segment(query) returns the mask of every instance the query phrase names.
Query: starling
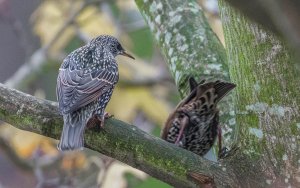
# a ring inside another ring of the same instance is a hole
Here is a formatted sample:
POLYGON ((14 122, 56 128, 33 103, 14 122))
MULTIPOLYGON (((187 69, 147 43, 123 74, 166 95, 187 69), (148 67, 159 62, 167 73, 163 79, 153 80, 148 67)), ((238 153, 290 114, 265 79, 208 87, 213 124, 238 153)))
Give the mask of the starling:
POLYGON ((213 145, 219 132, 220 135, 219 118, 217 104, 227 93, 235 87, 235 84, 218 81, 205 83, 205 79, 198 83, 197 83, 193 77, 189 78, 190 91, 189 95, 179 103, 173 113, 171 113, 166 122, 162 134, 163 139, 169 142, 191 151, 201 156, 205 155, 213 145))
POLYGON ((89 120, 95 118, 99 120, 101 128, 104 124, 104 119, 108 116, 105 112, 105 108, 111 97, 115 85, 118 81, 119 77, 118 70, 118 65, 115 59, 116 55, 122 55, 134 59, 134 57, 128 54, 123 48, 116 38, 106 35, 102 35, 93 39, 86 45, 77 49, 69 54, 64 60, 59 70, 56 90, 60 113, 63 115, 64 124, 63 129, 58 147, 59 150, 71 150, 83 148, 84 144, 83 136, 85 127, 89 120))

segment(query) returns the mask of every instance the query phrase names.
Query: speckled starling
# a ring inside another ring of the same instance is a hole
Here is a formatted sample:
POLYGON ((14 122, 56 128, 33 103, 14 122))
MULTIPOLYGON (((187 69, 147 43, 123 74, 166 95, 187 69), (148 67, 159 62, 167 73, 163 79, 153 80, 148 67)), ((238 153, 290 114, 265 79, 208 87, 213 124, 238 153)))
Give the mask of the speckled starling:
POLYGON ((84 144, 83 136, 86 125, 89 120, 95 117, 101 122, 100 126, 104 126, 104 120, 107 114, 105 112, 105 108, 111 97, 115 85, 118 81, 119 77, 118 70, 118 66, 115 57, 118 55, 123 55, 135 59, 126 52, 116 38, 106 35, 102 35, 93 39, 86 45, 70 53, 64 60, 59 70, 57 81, 57 86, 56 90, 60 113, 63 115, 64 125, 60 141, 58 145, 58 150, 71 150, 83 148, 84 144))
POLYGON ((188 96, 179 103, 173 113, 171 113, 166 122, 162 134, 162 138, 167 141, 175 144, 181 147, 191 151, 201 156, 205 155, 210 149, 214 143, 218 133, 219 125, 219 112, 217 108, 217 103, 231 90, 236 86, 233 84, 220 81, 210 82, 205 83, 205 79, 200 82, 198 84, 192 76, 189 80, 190 88, 190 92, 188 96))

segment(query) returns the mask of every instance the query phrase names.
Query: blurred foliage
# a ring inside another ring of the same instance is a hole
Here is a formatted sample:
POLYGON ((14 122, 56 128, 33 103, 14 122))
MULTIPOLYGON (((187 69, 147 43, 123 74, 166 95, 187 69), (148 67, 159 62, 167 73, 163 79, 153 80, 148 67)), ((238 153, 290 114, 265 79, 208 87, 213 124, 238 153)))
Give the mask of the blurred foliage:
POLYGON ((135 54, 139 54, 140 57, 146 59, 151 59, 153 52, 154 48, 153 47, 153 41, 151 37, 146 37, 145 39, 145 36, 151 36, 151 33, 148 28, 145 28, 138 30, 128 33, 130 37, 133 41, 135 41, 134 46, 132 50, 135 54), (145 45, 146 44, 148 45, 145 45))
MULTIPOLYGON (((39 72, 34 72, 24 79, 19 89, 41 98, 56 100, 55 92, 57 72, 64 57, 75 49, 83 45, 92 38, 101 34, 109 34, 118 37, 125 48, 138 58, 134 61, 122 57, 118 57, 120 77, 120 81, 115 90, 108 106, 107 111, 123 121, 131 122, 136 121, 141 114, 147 119, 136 123, 145 124, 140 127, 150 131, 154 130, 156 135, 159 135, 160 127, 164 122, 170 111, 170 107, 176 105, 168 102, 169 94, 175 88, 162 86, 159 82, 149 85, 143 83, 169 74, 159 54, 155 53, 155 46, 150 32, 136 8, 134 3, 119 1, 102 1, 82 8, 85 1, 79 0, 73 1, 69 0, 58 3, 54 0, 44 0, 32 15, 33 31, 40 39, 41 47, 49 47, 46 60, 43 64, 39 72), (157 55, 159 62, 151 63, 153 58, 157 59, 157 55), (149 63, 142 60, 147 59, 149 63), (74 20, 70 21, 73 16, 74 20)), ((45 137, 15 129, 9 126, 0 126, 1 137, 8 138, 10 145, 19 157, 27 163, 36 163, 34 155, 39 152, 55 161, 54 169, 59 170, 59 174, 50 169, 44 178, 49 179, 56 177, 60 174, 64 174, 65 178, 61 178, 59 184, 83 187, 87 185, 98 185, 102 187, 131 187, 124 176, 125 173, 129 173, 142 181, 146 178, 147 174, 115 161, 105 169, 105 175, 101 174, 101 170, 97 169, 87 177, 88 183, 79 180, 86 178, 85 173, 90 172, 92 164, 101 164, 99 168, 105 168, 103 161, 91 162, 89 151, 65 153, 62 157, 56 148, 56 142, 45 137)), ((147 179, 145 185, 154 182, 159 187, 165 187, 163 183, 152 178, 152 180, 147 179)), ((33 172, 32 176, 40 176, 33 172)))
POLYGON ((212 29, 216 34, 223 45, 225 46, 225 40, 224 38, 222 24, 219 16, 219 12, 217 2, 217 0, 198 0, 198 2, 204 10, 205 15, 207 18, 210 25, 212 29))
MULTIPOLYGON (((108 34, 116 36, 121 42, 124 48, 131 52, 136 57, 135 61, 122 57, 118 57, 120 77, 120 81, 115 89, 110 102, 106 110, 117 118, 127 122, 133 122, 141 128, 159 137, 161 128, 171 109, 180 99, 174 84, 166 83, 162 79, 172 80, 161 55, 157 51, 152 35, 136 7, 134 1, 125 0, 107 1, 101 1, 87 6, 83 6, 86 1, 80 0, 67 0, 63 1, 51 0, 43 0, 31 16, 33 34, 37 35, 40 40, 41 48, 48 48, 46 61, 42 63, 40 71, 32 73, 23 80, 20 89, 38 97, 56 101, 55 89, 58 69, 64 57, 75 49, 83 45, 92 38, 101 34, 108 34), (154 83, 148 85, 149 80, 154 83)), ((149 177, 144 173, 111 159, 111 164, 106 164, 102 157, 90 151, 65 153, 61 155, 56 148, 56 141, 39 135, 18 130, 8 125, 2 125, 0 129, 0 136, 8 140, 9 145, 23 161, 29 164, 35 164, 29 176, 37 180, 25 185, 35 186, 36 182, 46 182, 50 179, 47 185, 51 187, 55 185, 79 187, 93 187, 98 186, 111 188, 130 187, 142 188, 153 187, 171 187, 153 178, 149 177), (47 172, 42 177, 39 171, 46 165, 35 166, 48 160, 47 172)), ((222 32, 218 18, 213 14, 207 14, 213 18, 212 24, 218 34, 222 39, 222 32)), ((9 164, 6 160, 1 162, 9 164)), ((2 179, 0 170, 0 183, 2 179)))
MULTIPOLYGON (((52 53, 56 53, 61 51, 71 41, 75 35, 75 27, 70 25, 65 25, 70 16, 76 12, 85 1, 75 1, 69 0, 58 3, 54 0, 48 0, 42 2, 38 9, 33 13, 32 19, 34 23, 33 31, 39 36, 42 44, 44 45, 49 43, 55 36, 63 26, 68 28, 59 36, 59 40, 52 46, 51 51, 52 53)), ((111 33, 115 32, 115 27, 108 15, 103 13, 95 6, 88 6, 83 9, 74 20, 73 22, 75 22, 82 32, 87 33, 93 37, 97 36, 100 33, 111 33)))
POLYGON ((58 151, 53 147, 53 143, 52 140, 37 134, 29 133, 31 132, 22 131, 22 133, 17 129, 13 127, 6 125, 2 125, 0 130, 0 136, 4 138, 9 139, 10 143, 10 147, 11 145, 15 150, 17 154, 21 157, 25 159, 31 158, 36 148, 41 147, 44 153, 51 156, 55 156, 58 155, 58 151))
POLYGON ((151 177, 149 177, 145 180, 138 179, 137 177, 132 174, 128 173, 126 173, 125 176, 128 182, 128 187, 141 188, 152 188, 156 187, 163 188, 171 188, 171 186, 167 184, 164 184, 160 182, 156 179, 151 177))
POLYGON ((142 110, 152 122, 154 120, 159 125, 163 125, 164 122, 168 114, 168 109, 167 111, 166 105, 167 105, 165 101, 159 100, 154 98, 150 91, 142 87, 127 87, 125 88, 121 87, 117 87, 114 91, 113 98, 109 104, 107 110, 112 111, 115 116, 123 120, 132 121, 136 115, 136 111, 142 110))

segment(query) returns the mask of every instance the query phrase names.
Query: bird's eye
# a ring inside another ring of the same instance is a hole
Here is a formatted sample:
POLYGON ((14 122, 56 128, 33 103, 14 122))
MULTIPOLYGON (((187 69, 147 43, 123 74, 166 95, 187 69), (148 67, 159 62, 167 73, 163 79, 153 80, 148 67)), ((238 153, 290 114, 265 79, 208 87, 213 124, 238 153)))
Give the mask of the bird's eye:
POLYGON ((119 44, 118 43, 117 48, 120 52, 121 51, 123 50, 122 46, 119 44))

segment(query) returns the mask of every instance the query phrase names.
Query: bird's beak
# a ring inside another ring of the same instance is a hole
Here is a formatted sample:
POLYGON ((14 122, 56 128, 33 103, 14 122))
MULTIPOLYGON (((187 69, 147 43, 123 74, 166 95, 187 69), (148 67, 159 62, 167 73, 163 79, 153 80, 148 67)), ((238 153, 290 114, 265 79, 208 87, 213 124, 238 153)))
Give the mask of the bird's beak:
POLYGON ((120 55, 126 56, 132 59, 136 59, 131 55, 129 54, 125 51, 123 51, 120 55))

